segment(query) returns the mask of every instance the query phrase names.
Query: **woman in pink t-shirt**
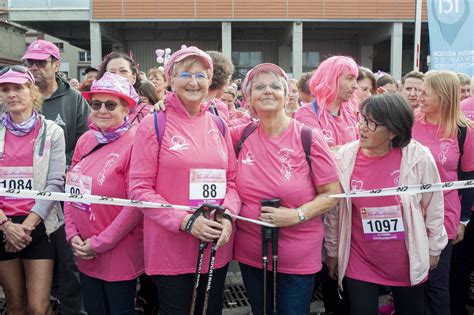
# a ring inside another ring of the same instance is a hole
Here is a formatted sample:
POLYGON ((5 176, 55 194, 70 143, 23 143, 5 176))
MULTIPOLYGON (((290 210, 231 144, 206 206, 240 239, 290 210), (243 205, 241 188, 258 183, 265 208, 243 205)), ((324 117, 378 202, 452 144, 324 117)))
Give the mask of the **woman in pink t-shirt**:
MULTIPOLYGON (((413 129, 413 137, 422 144, 429 148, 435 160, 442 182, 458 181, 458 175, 463 172, 468 176, 463 179, 473 179, 474 163, 474 129, 471 121, 466 118, 460 109, 460 83, 455 73, 442 71, 435 71, 426 74, 418 95, 419 105, 413 129), (464 145, 460 147, 462 128, 465 135, 464 145)), ((430 276, 425 289, 425 308, 429 314, 450 314, 458 314, 462 313, 467 295, 462 283, 466 281, 470 272, 462 265, 467 265, 464 259, 455 259, 462 252, 463 244, 452 246, 461 242, 464 236, 465 225, 469 220, 471 213, 473 190, 464 189, 459 192, 455 190, 448 190, 444 192, 444 224, 450 241, 442 253, 438 267, 430 272, 430 276), (450 274, 451 251, 453 255, 453 270, 450 274), (462 193, 463 203, 462 207, 459 193, 462 193), (471 204, 467 205, 467 199, 471 199, 471 204), (461 252, 456 254, 458 247, 461 252)), ((473 228, 468 227, 469 234, 473 228)), ((472 237, 468 235, 469 242, 472 237)), ((472 247, 469 246, 469 254, 472 247)))
MULTIPOLYGON (((439 192, 418 194, 377 197, 357 197, 341 200, 338 207, 328 215, 326 222, 326 247, 328 255, 327 263, 332 277, 338 277, 340 288, 344 284, 351 314, 377 314, 379 290, 380 285, 390 286, 393 293, 396 314, 405 315, 423 314, 423 290, 429 269, 435 268, 439 260, 441 252, 447 242, 447 236, 443 224, 443 194, 439 192)), ((413 113, 403 97, 397 94, 390 93, 382 95, 370 97, 363 102, 359 116, 359 126, 360 140, 345 145, 336 153, 335 157, 341 176, 341 182, 346 193, 362 190, 369 190, 390 187, 434 183, 440 181, 433 158, 427 148, 414 141, 410 141, 413 122, 413 113)))
MULTIPOLYGON (((84 307, 89 314, 134 314, 134 300, 136 289, 136 279, 143 271, 143 251, 142 214, 137 208, 108 205, 66 202, 64 208, 66 237, 72 248, 80 274, 84 300, 84 307)), ((84 92, 83 96, 88 100, 91 106, 91 119, 90 130, 80 137, 76 146, 70 171, 67 175, 66 184, 66 192, 73 194, 89 194, 128 199, 128 176, 131 152, 135 130, 131 126, 128 116, 129 111, 135 104, 135 100, 131 97, 132 85, 127 79, 112 73, 106 73, 98 80, 94 81, 89 92, 84 92)))
MULTIPOLYGON (((64 192, 65 143, 63 130, 52 121, 46 119, 38 113, 43 102, 40 92, 35 85, 35 79, 26 67, 20 66, 5 67, 0 73, 0 97, 5 111, 0 119, 0 189, 39 190, 50 192, 64 192)), ((5 294, 8 314, 51 314, 50 297, 55 253, 56 231, 64 223, 60 202, 10 197, 0 197, 0 237, 3 241, 0 247, 0 282, 5 294)))
MULTIPOLYGON (((165 75, 174 92, 166 95, 166 112, 145 117, 138 128, 133 147, 130 174, 130 194, 132 199, 193 206, 209 203, 220 205, 225 208, 227 213, 239 214, 240 202, 235 187, 236 162, 229 131, 221 119, 209 112, 207 107, 203 102, 212 79, 213 65, 210 56, 196 47, 188 47, 177 51, 172 55, 166 66, 165 75)), ((222 310, 223 288, 228 265, 232 258, 232 223, 227 219, 217 217, 217 221, 200 216, 196 217, 185 212, 173 209, 151 209, 143 208, 144 217, 144 249, 146 274, 153 276, 158 289, 158 295, 161 314, 190 314, 200 240, 210 244, 216 239, 218 248, 214 267, 212 285, 209 296, 208 310, 209 314, 220 314, 222 310)), ((206 247, 195 308, 197 315, 202 312, 211 246, 206 247)))
MULTIPOLYGON (((253 123, 232 128, 232 141, 239 149, 236 185, 243 204, 240 215, 274 224, 279 228, 279 240, 277 294, 277 310, 272 310, 280 314, 308 314, 315 280, 314 275, 321 270, 321 251, 324 231, 321 216, 338 202, 327 197, 340 191, 334 161, 327 145, 318 130, 311 130, 285 114, 285 105, 288 100, 288 85, 286 73, 279 66, 267 63, 258 65, 248 72, 242 86, 245 97, 260 119, 259 123, 253 123), (261 200, 280 198, 280 208, 261 207, 261 200), (308 134, 310 138, 307 157, 302 140, 303 134, 308 134), (254 132, 247 133, 251 126, 254 132), (242 136, 246 136, 245 141, 241 142, 242 136)), ((262 314, 262 251, 261 226, 238 220, 234 253, 234 257, 239 261, 246 290, 250 300, 253 314, 262 314)), ((271 314, 273 293, 269 285, 267 292, 267 308, 271 314)), ((272 278, 268 270, 268 279, 272 278)))

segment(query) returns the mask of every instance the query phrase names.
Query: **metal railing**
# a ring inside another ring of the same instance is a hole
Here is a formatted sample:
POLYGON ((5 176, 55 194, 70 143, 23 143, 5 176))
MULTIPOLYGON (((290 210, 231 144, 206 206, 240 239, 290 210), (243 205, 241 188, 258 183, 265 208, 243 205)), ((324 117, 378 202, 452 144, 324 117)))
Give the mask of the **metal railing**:
POLYGON ((33 1, 29 0, 8 0, 8 8, 11 10, 45 10, 78 9, 90 9, 90 0, 37 0, 33 1))

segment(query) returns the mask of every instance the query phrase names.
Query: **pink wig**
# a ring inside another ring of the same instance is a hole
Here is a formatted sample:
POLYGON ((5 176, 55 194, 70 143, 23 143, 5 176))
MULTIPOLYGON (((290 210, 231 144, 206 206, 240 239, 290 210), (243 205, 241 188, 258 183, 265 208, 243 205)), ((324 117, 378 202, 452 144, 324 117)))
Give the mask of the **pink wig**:
POLYGON ((331 105, 337 98, 339 91, 339 79, 346 68, 356 79, 358 75, 358 65, 351 57, 343 56, 332 56, 321 63, 309 81, 309 87, 312 94, 316 99, 318 106, 325 108, 331 105))

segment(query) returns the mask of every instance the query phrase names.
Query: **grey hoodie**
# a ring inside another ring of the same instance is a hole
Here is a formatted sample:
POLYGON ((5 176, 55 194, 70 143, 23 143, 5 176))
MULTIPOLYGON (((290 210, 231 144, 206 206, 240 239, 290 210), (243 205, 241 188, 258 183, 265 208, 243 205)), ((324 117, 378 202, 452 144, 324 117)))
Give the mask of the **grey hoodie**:
POLYGON ((66 162, 67 166, 70 166, 74 150, 76 143, 80 136, 88 130, 89 105, 79 92, 70 87, 69 84, 58 77, 55 78, 58 85, 58 89, 53 94, 50 98, 44 100, 41 113, 48 119, 53 121, 63 129, 66 142, 66 162))

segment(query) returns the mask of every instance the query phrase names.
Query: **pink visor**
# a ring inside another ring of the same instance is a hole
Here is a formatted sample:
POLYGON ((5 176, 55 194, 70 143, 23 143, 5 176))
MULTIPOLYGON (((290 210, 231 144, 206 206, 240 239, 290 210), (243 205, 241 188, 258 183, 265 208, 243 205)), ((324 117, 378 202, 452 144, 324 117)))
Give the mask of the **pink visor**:
POLYGON ((35 83, 35 81, 34 77, 29 70, 25 67, 17 65, 18 66, 15 66, 7 67, 0 71, 0 84, 5 83, 24 84, 28 81, 35 83))

